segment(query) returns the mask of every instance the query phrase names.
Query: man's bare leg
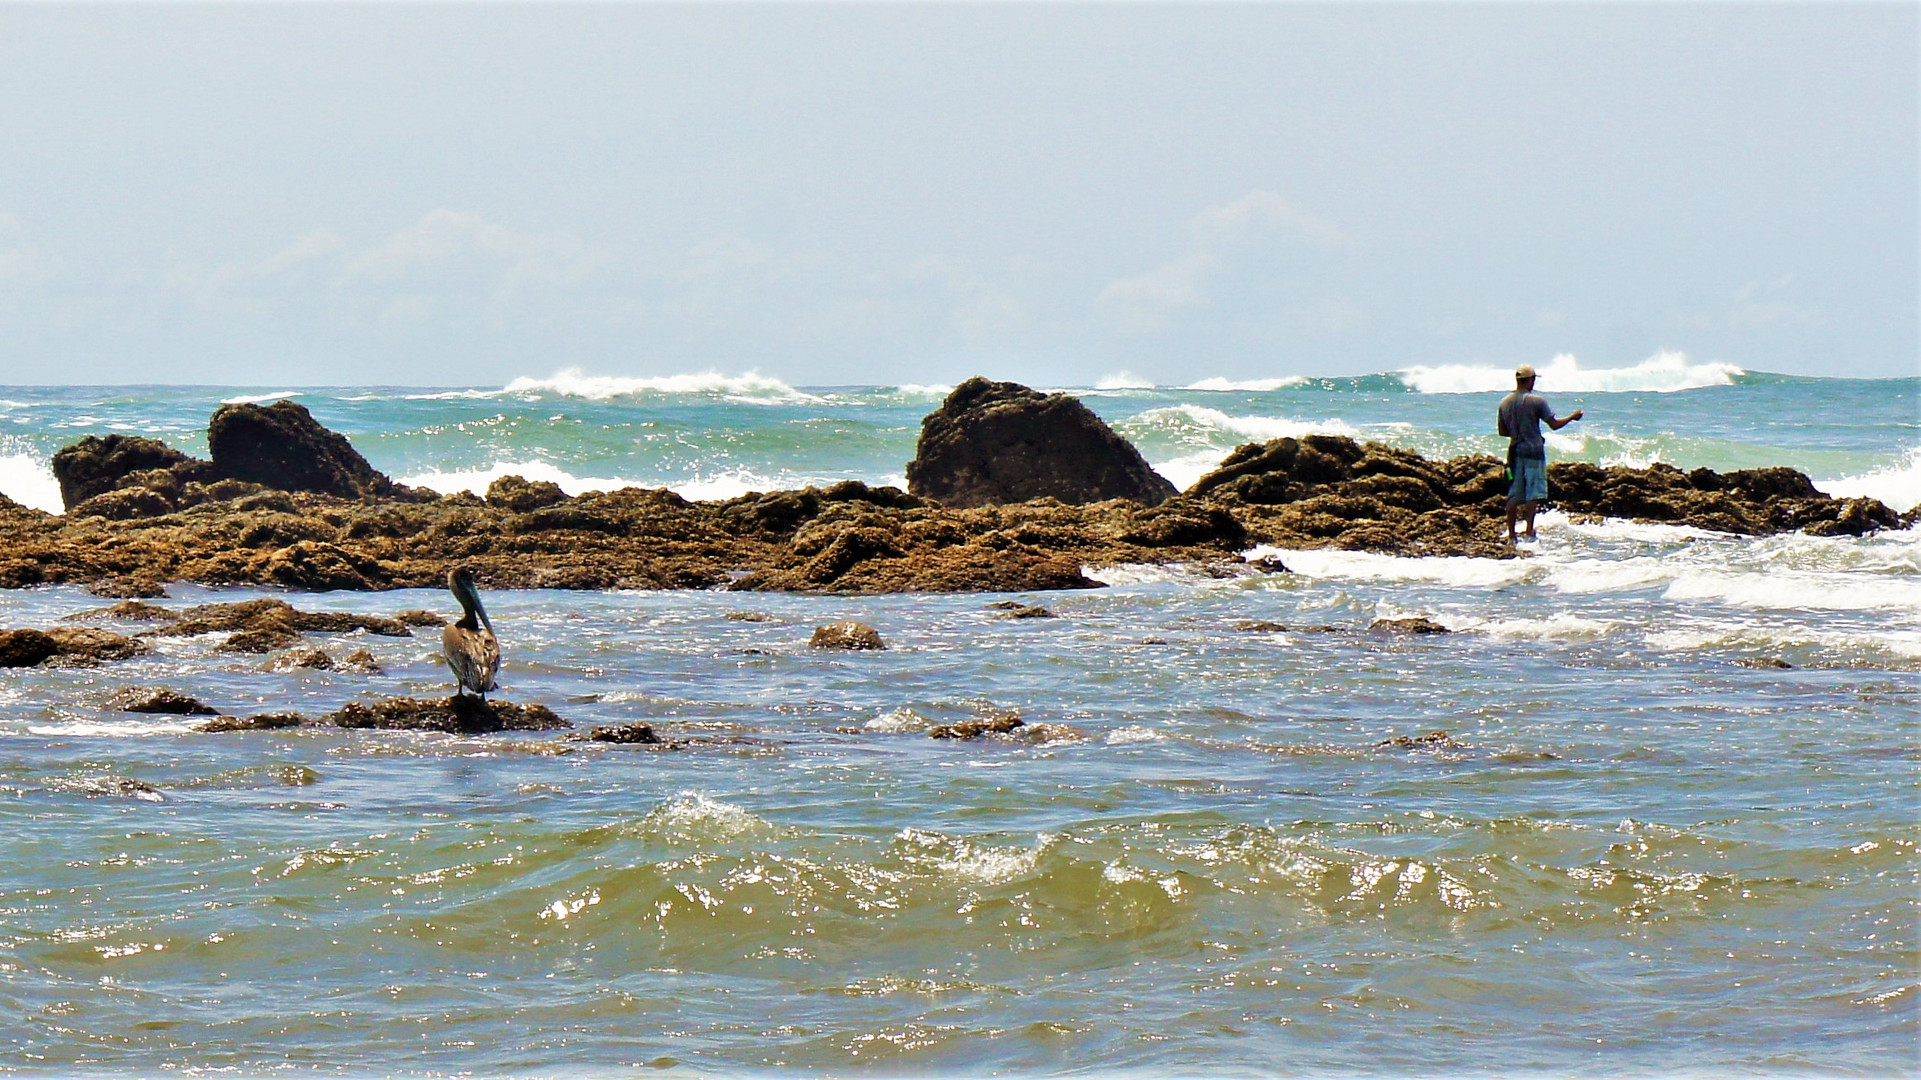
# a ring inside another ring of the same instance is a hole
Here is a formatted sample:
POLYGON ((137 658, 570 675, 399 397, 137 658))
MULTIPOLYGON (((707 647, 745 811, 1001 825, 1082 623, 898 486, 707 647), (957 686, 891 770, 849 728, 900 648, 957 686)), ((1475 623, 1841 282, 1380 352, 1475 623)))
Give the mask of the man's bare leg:
POLYGON ((1535 518, 1539 503, 1535 500, 1525 503, 1524 509, 1526 522, 1524 537, 1531 541, 1538 540, 1535 524, 1535 518))
POLYGON ((1510 500, 1506 505, 1506 523, 1508 540, 1511 546, 1517 542, 1516 527, 1521 505, 1510 500))

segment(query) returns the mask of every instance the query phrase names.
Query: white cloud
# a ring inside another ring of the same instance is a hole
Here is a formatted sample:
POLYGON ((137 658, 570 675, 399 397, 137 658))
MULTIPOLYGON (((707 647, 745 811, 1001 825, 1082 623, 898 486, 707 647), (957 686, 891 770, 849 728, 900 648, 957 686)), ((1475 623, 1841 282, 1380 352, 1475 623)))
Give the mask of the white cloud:
POLYGON ((1305 211, 1277 193, 1257 189, 1232 202, 1202 210, 1191 222, 1188 248, 1178 256, 1144 273, 1112 281, 1102 289, 1093 303, 1097 314, 1122 333, 1148 333, 1168 328, 1181 313, 1210 306, 1209 286, 1233 251, 1259 243, 1278 234, 1317 247, 1340 247, 1349 241, 1335 224, 1305 211))
POLYGON ((20 219, 12 213, 0 212, 0 285, 20 284, 40 277, 44 267, 44 260, 34 247, 25 242, 20 219))
POLYGON ((366 283, 381 284, 442 273, 483 271, 498 274, 499 292, 508 294, 523 285, 566 285, 579 281, 605 262, 573 237, 557 234, 526 234, 489 221, 474 213, 437 208, 378 245, 348 259, 338 278, 340 284, 366 283))

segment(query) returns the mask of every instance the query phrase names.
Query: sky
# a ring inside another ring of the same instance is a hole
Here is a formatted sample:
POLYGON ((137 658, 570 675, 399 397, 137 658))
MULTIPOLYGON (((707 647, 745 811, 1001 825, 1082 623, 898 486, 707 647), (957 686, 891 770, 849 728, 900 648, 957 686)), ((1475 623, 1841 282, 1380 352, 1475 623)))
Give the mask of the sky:
POLYGON ((1569 353, 1587 368, 1631 366, 1661 351, 1783 374, 1921 375, 1917 5, 1115 4, 1068 5, 0 5, 0 383, 125 383, 494 385, 571 368, 609 377, 756 371, 799 385, 944 383, 977 373, 1046 385, 1088 385, 1119 372, 1160 383, 1391 371, 1418 365, 1536 363, 1569 353))

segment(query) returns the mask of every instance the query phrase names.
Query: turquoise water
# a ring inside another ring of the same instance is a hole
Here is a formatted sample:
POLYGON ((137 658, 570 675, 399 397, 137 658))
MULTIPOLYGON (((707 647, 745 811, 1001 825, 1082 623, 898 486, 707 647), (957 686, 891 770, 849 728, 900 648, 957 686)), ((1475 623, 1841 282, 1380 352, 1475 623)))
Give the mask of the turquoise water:
MULTIPOLYGON (((309 635, 335 656, 367 646, 387 673, 279 672, 201 639, 160 639, 157 655, 92 669, 0 670, 0 1064, 30 1074, 608 1075, 745 1073, 1911 1073, 1920 1062, 1921 537, 1756 539, 1549 515, 1531 557, 1501 562, 1282 552, 1293 573, 1222 579, 1177 568, 1095 567, 1107 589, 1022 596, 1056 617, 1006 621, 980 596, 799 597, 720 593, 490 593, 509 699, 544 702, 581 726, 642 720, 684 745, 675 750, 561 742, 548 734, 479 737, 328 730, 201 735, 179 721, 102 710, 123 685, 171 685, 236 715, 449 689, 431 639, 309 635), (880 653, 822 654, 805 645, 812 627, 846 617, 870 622, 892 646, 880 653), (1025 736, 966 744, 927 738, 932 724, 1017 711, 1025 736), (1418 613, 1456 632, 1408 639, 1369 632, 1372 620, 1418 613), (1440 730, 1449 741, 1401 748, 1382 741, 1440 730)), ((543 462, 568 478, 714 484, 897 475, 938 389, 791 389, 764 379, 687 392, 567 393, 550 381, 522 391, 314 390, 297 397, 395 476, 485 474, 507 463, 543 462)), ((1726 385, 1547 393, 1594 418, 1560 457, 1645 453, 1680 465, 1793 464, 1834 485, 1912 484, 1917 381, 1845 382, 1731 374, 1726 385)), ((1424 393, 1386 377, 1255 390, 1110 389, 1086 397, 1164 467, 1292 423, 1435 448, 1486 448, 1490 393, 1424 393)), ((146 427, 189 449, 212 404, 247 388, 0 390, 21 476, 80 433, 146 427)), ((0 626, 45 625, 103 601, 60 587, 0 593, 0 626)), ((292 595, 300 608, 377 613, 453 606, 443 593, 292 595)), ((172 585, 175 606, 263 593, 172 585)))

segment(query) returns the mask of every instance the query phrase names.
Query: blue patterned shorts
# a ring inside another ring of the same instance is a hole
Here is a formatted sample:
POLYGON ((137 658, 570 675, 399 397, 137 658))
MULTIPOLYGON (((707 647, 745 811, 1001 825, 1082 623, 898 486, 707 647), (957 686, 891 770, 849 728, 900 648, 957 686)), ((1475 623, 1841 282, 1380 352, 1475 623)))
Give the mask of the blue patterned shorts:
POLYGON ((1545 500, 1547 493, 1546 458, 1518 457, 1513 460, 1513 474, 1507 498, 1510 503, 1535 502, 1545 500))

